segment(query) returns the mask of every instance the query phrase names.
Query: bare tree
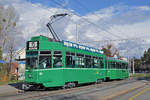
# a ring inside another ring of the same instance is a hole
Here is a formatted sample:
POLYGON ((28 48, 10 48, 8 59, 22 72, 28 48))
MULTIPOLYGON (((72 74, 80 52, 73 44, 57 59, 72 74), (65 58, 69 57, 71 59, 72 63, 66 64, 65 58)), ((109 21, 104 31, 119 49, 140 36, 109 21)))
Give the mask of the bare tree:
POLYGON ((12 66, 12 63, 14 59, 16 51, 16 42, 14 38, 10 37, 10 39, 8 36, 9 41, 8 39, 8 42, 6 46, 7 46, 6 50, 7 48, 7 60, 9 61, 9 65, 7 67, 7 73, 9 77, 12 66))
POLYGON ((110 57, 114 57, 115 55, 118 56, 119 56, 119 53, 116 47, 111 44, 107 44, 107 45, 102 47, 102 49, 104 52, 106 56, 110 57))
POLYGON ((8 41, 8 37, 14 36, 11 34, 16 31, 16 22, 18 21, 18 17, 15 10, 13 6, 9 6, 6 8, 2 6, 0 6, 0 45, 2 49, 2 51, 5 50, 6 45, 8 41))
POLYGON ((16 45, 17 37, 21 32, 19 32, 16 26, 16 24, 19 18, 16 12, 14 7, 10 5, 6 7, 3 7, 1 4, 0 7, 0 45, 2 53, 3 54, 4 54, 7 56, 2 58, 6 58, 7 62, 8 60, 9 62, 8 66, 6 66, 7 75, 10 76, 11 76, 10 71, 11 71, 12 63, 14 59, 16 49, 16 45))

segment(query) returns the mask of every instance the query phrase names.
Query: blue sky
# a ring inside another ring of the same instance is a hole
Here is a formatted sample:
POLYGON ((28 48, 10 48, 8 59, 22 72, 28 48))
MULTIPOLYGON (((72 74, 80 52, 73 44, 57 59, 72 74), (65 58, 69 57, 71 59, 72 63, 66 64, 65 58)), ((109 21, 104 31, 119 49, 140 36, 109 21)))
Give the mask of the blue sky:
POLYGON ((149 29, 150 23, 150 0, 0 0, 0 5, 4 5, 6 7, 11 4, 15 9, 19 17, 17 24, 18 28, 22 34, 22 39, 29 40, 32 36, 41 35, 49 36, 50 34, 46 26, 47 22, 49 21, 49 17, 55 14, 67 12, 72 16, 67 16, 53 24, 55 30, 59 37, 64 40, 68 40, 74 42, 76 42, 78 32, 79 34, 78 41, 80 42, 85 41, 90 43, 85 45, 87 45, 98 48, 102 46, 107 44, 108 42, 91 43, 91 41, 117 40, 120 39, 127 39, 130 41, 115 41, 111 43, 117 47, 122 54, 120 55, 138 56, 138 57, 142 56, 145 50, 150 47, 150 27, 149 29), (80 14, 82 16, 77 16, 68 12, 68 10, 63 9, 59 6, 54 3, 53 1, 60 3, 63 7, 69 8, 80 14), (76 32, 76 23, 78 24, 77 27, 77 34, 76 32), (88 23, 89 21, 95 24, 95 25, 88 23), (139 38, 133 41, 131 40, 135 38, 139 38), (88 21, 83 20, 87 19, 88 21))
POLYGON ((34 3, 39 3, 46 6, 51 7, 59 7, 58 5, 53 2, 54 1, 55 1, 63 5, 68 8, 70 8, 76 11, 77 12, 82 15, 86 15, 88 13, 94 12, 99 10, 105 8, 116 5, 120 5, 120 4, 128 6, 150 6, 150 0, 26 0, 31 2, 34 3))

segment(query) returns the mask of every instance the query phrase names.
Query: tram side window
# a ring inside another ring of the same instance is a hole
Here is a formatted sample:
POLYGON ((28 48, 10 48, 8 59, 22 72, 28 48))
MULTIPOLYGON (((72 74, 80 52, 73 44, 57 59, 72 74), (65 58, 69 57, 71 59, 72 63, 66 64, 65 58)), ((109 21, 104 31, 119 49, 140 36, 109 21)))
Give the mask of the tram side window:
POLYGON ((40 51, 39 62, 39 67, 40 69, 51 68, 51 51, 40 51))
POLYGON ((122 69, 126 69, 126 64, 124 63, 122 63, 122 69))
POLYGON ((116 61, 115 64, 115 68, 118 69, 118 65, 116 61))
POLYGON ((111 68, 115 68, 116 66, 115 67, 115 62, 111 62, 111 68))
POLYGON ((125 64, 125 68, 128 69, 128 64, 125 64))
POLYGON ((111 63, 112 62, 108 61, 108 69, 111 69, 111 63))
POLYGON ((26 66, 31 68, 32 69, 36 69, 37 67, 37 58, 35 57, 27 57, 26 60, 26 66))
POLYGON ((99 58, 100 64, 100 68, 104 68, 104 64, 103 59, 102 57, 99 58))
POLYGON ((116 62, 116 65, 117 69, 120 69, 120 65, 119 62, 116 62))
POLYGON ((78 54, 77 53, 76 58, 75 66, 79 68, 84 68, 85 65, 84 60, 84 55, 82 54, 78 54))
POLYGON ((114 66, 115 70, 117 67, 116 66, 116 62, 114 62, 114 66))
POLYGON ((124 62, 124 69, 126 69, 126 64, 124 62))
POLYGON ((119 65, 120 63, 120 69, 122 69, 122 63, 120 61, 119 65))
POLYGON ((98 58, 99 57, 93 57, 93 68, 98 68, 99 67, 98 58))
POLYGON ((54 51, 53 58, 53 66, 54 68, 58 68, 62 67, 62 52, 60 51, 54 51))
POLYGON ((113 68, 116 69, 116 62, 113 62, 113 68))
POLYGON ((119 69, 122 69, 122 64, 123 63, 119 62, 119 69))
POLYGON ((75 53, 66 52, 66 67, 74 67, 75 65, 75 53))
POLYGON ((39 65, 40 69, 50 68, 51 66, 51 59, 50 61, 51 57, 52 56, 40 56, 39 59, 39 65))
POLYGON ((110 62, 110 67, 112 70, 113 66, 113 62, 110 62))
POLYGON ((85 55, 85 64, 86 68, 91 68, 92 65, 91 56, 85 55))

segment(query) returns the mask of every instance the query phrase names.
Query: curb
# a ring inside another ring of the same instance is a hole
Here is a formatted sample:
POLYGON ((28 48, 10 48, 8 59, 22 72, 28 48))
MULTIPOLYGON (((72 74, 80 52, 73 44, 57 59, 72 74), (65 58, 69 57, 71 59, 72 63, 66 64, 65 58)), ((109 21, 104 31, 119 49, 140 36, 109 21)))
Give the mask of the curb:
POLYGON ((143 84, 133 88, 122 91, 120 91, 116 93, 109 96, 104 97, 100 99, 97 100, 109 100, 114 98, 118 96, 120 96, 127 93, 131 92, 144 86, 148 84, 147 83, 143 83, 143 84))

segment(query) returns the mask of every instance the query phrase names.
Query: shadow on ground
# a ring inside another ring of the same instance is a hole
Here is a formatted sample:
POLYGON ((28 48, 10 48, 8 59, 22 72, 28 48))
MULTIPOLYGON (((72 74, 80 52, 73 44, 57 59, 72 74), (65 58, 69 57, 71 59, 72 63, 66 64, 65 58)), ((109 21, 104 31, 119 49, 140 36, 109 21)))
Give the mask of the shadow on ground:
POLYGON ((8 84, 8 85, 13 87, 19 90, 22 90, 22 86, 23 82, 19 82, 17 83, 12 83, 8 84))

